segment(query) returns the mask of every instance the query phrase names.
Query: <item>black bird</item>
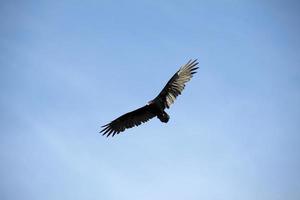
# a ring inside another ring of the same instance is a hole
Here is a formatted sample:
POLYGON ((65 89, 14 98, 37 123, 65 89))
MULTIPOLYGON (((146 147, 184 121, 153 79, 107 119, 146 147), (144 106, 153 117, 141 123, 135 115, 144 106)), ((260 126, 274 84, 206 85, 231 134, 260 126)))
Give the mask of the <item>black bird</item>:
POLYGON ((169 109, 171 104, 175 101, 176 97, 181 94, 181 93, 185 87, 185 85, 193 76, 198 68, 196 65, 198 64, 197 60, 191 60, 181 67, 173 76, 167 83, 163 89, 156 98, 148 102, 148 104, 142 107, 131 112, 125 114, 107 124, 101 127, 104 128, 99 132, 107 136, 118 134, 126 129, 134 127, 146 122, 150 119, 156 116, 161 122, 168 123, 170 116, 164 111, 167 107, 169 109))

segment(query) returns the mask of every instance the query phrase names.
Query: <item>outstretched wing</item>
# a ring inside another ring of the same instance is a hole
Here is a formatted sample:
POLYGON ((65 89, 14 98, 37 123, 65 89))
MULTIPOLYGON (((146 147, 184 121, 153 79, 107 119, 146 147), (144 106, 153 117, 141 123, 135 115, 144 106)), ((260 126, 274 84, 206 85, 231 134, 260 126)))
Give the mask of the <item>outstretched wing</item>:
POLYGON ((195 66, 198 64, 197 60, 190 60, 190 61, 181 67, 173 76, 168 82, 163 89, 159 94, 154 100, 154 101, 159 103, 162 105, 160 105, 163 109, 168 108, 169 108, 171 104, 173 104, 177 96, 181 94, 181 93, 185 87, 185 85, 193 76, 198 68, 198 67, 195 66))
POLYGON ((139 126, 142 123, 144 123, 155 116, 153 113, 152 109, 152 105, 150 104, 133 111, 125 114, 116 119, 109 123, 103 126, 102 125, 103 129, 99 132, 107 136, 107 137, 112 134, 112 138, 115 134, 118 134, 126 129, 131 128, 135 126, 139 126))

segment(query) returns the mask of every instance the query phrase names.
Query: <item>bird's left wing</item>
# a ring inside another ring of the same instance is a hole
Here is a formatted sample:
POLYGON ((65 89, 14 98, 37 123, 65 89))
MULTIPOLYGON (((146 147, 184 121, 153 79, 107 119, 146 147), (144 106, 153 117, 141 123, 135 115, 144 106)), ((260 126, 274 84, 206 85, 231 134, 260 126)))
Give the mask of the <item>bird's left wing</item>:
POLYGON ((185 87, 185 85, 193 76, 198 68, 198 67, 195 66, 198 64, 197 60, 190 60, 190 61, 181 67, 173 76, 167 83, 163 89, 159 94, 154 100, 155 102, 159 102, 160 106, 164 109, 165 108, 169 108, 171 104, 173 104, 177 96, 181 94, 181 93, 185 87))
POLYGON ((103 126, 102 125, 103 129, 99 132, 107 136, 107 137, 112 134, 112 136, 119 133, 124 131, 126 129, 131 128, 135 126, 139 126, 141 123, 145 123, 156 115, 151 112, 151 104, 142 107, 131 112, 125 114, 116 119, 109 123, 103 126))

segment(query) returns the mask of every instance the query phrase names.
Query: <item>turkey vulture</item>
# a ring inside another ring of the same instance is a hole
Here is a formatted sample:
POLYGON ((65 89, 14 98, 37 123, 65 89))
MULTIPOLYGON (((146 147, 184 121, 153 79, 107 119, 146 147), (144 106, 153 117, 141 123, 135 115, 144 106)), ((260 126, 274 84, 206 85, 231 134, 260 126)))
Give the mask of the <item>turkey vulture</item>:
POLYGON ((164 111, 167 107, 169 109, 171 104, 173 103, 178 95, 180 95, 184 88, 186 83, 192 78, 198 68, 196 65, 198 64, 197 60, 191 60, 184 65, 175 73, 162 90, 157 97, 152 100, 148 102, 148 104, 142 107, 131 112, 126 113, 118 118, 101 127, 104 128, 99 132, 107 136, 118 134, 126 129, 134 127, 146 122, 152 118, 156 116, 161 122, 168 123, 170 116, 164 111))

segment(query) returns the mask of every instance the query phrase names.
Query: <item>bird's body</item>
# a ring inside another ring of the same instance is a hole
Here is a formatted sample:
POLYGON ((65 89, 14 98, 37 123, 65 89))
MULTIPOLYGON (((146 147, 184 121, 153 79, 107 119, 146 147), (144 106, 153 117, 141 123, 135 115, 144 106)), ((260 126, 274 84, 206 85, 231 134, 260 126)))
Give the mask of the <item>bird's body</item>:
POLYGON ((189 81, 196 72, 197 67, 194 67, 199 63, 195 62, 198 60, 191 61, 191 60, 179 69, 168 82, 166 85, 156 98, 148 102, 148 104, 142 107, 131 112, 125 114, 121 116, 109 123, 103 126, 101 132, 108 137, 110 135, 114 136, 114 135, 124 131, 125 129, 140 125, 142 123, 146 122, 153 117, 157 117, 161 122, 166 123, 169 121, 170 117, 165 111, 166 108, 170 108, 170 106, 175 100, 178 95, 180 95, 185 86, 185 83, 189 81))

